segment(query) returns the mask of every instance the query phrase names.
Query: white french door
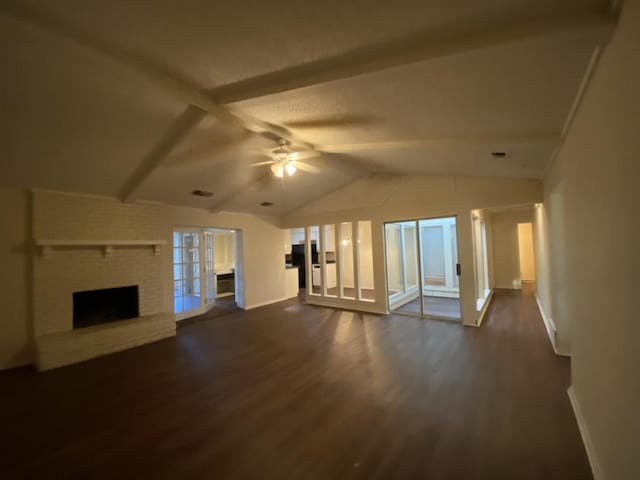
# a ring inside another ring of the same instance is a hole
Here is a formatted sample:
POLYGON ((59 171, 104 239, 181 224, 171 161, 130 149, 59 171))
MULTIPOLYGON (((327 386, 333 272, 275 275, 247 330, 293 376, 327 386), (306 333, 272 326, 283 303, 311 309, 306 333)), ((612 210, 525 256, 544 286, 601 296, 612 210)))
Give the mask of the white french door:
POLYGON ((214 239, 214 233, 210 231, 204 231, 204 238, 205 260, 204 271, 206 292, 205 299, 205 304, 209 304, 214 302, 217 294, 216 275, 215 270, 214 239))
POLYGON ((213 235, 200 229, 181 228, 173 231, 173 263, 174 297, 174 311, 177 321, 186 318, 206 312, 211 304, 215 301, 216 285, 213 265, 214 259, 214 248, 213 235))

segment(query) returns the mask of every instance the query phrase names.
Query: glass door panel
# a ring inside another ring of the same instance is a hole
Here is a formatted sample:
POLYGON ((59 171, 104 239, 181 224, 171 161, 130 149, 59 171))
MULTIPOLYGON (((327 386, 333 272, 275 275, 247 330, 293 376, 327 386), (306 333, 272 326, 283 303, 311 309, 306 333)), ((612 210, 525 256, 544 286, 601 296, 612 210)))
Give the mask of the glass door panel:
POLYGON ((421 302, 418 284, 418 267, 417 234, 416 221, 400 222, 385 224, 385 246, 387 270, 388 298, 390 310, 401 313, 416 314, 421 314, 421 302))
POLYGON ((215 259, 214 250, 214 232, 204 231, 205 249, 205 272, 206 288, 205 303, 211 303, 215 301, 216 297, 216 279, 214 259, 215 259))
POLYGON ((417 246, 417 230, 415 224, 405 224, 403 227, 403 233, 404 271, 404 282, 407 290, 418 290, 418 280, 419 274, 418 269, 417 246))
POLYGON ((445 318, 460 318, 459 281, 457 274, 458 253, 457 246, 456 221, 455 217, 439 218, 389 223, 385 224, 385 246, 389 310, 398 313, 445 318))
POLYGON ((423 314, 435 317, 452 318, 461 318, 460 309, 460 302, 459 281, 457 273, 458 254, 457 249, 456 220, 454 216, 444 218, 427 219, 418 221, 420 236, 420 255, 422 259, 422 278, 423 314))
POLYGON ((200 232, 196 231, 175 231, 173 237, 174 279, 174 312, 179 315, 198 309, 202 306, 201 298, 200 269, 200 232))

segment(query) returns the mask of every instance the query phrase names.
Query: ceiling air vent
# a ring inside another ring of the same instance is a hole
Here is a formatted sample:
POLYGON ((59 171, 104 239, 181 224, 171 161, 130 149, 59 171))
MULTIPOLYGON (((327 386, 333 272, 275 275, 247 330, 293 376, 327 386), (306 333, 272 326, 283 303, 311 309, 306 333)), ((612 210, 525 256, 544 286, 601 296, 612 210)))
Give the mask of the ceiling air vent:
POLYGON ((269 207, 273 205, 273 202, 265 201, 260 204, 260 205, 265 207, 269 207))
POLYGON ((508 154, 504 151, 493 151, 492 150, 491 155, 493 158, 505 158, 507 155, 508 154))
POLYGON ((192 195, 201 197, 205 197, 207 198, 212 196, 213 194, 213 192, 206 191, 197 189, 193 191, 192 190, 192 195))

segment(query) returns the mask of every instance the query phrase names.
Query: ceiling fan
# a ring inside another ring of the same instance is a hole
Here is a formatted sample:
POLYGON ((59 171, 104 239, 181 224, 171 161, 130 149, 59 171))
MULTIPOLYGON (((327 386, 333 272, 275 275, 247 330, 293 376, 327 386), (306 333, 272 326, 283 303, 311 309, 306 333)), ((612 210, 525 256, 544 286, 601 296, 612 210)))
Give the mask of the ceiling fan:
POLYGON ((275 177, 281 178, 293 176, 298 169, 309 173, 319 173, 320 169, 302 160, 319 156, 320 152, 312 150, 310 151, 297 151, 292 149, 290 141, 280 138, 277 140, 278 146, 264 154, 270 159, 264 161, 253 163, 248 166, 255 167, 269 165, 271 171, 275 177))
MULTIPOLYGON (((315 118, 286 123, 282 126, 263 122, 258 126, 246 126, 244 131, 230 135, 223 134, 213 137, 209 134, 200 137, 194 146, 171 155, 165 163, 168 167, 197 163, 208 164, 212 156, 239 148, 258 157, 268 157, 264 160, 249 165, 253 167, 269 165, 274 176, 281 178, 290 177, 300 170, 309 173, 319 173, 330 164, 339 169, 349 169, 350 158, 343 155, 338 158, 335 153, 344 154, 344 150, 333 151, 309 143, 294 137, 288 128, 307 131, 317 129, 340 129, 371 124, 377 121, 374 117, 363 115, 340 115, 335 117, 315 118), (266 144, 258 145, 265 140, 270 143, 275 141, 277 148, 265 148, 266 144), (313 165, 302 161, 313 157, 317 158, 313 165)), ((236 162, 233 157, 229 162, 236 162)))

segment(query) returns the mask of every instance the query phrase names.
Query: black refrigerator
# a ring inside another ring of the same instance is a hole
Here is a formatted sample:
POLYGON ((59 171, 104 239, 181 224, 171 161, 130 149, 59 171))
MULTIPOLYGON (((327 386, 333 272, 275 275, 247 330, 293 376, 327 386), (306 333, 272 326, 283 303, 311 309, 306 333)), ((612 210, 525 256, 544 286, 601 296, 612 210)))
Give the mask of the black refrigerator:
MULTIPOLYGON (((306 288, 306 273, 305 250, 305 245, 303 244, 292 245, 291 265, 298 267, 298 272, 299 288, 306 288)), ((316 244, 311 243, 312 264, 318 264, 318 254, 316 244)))

